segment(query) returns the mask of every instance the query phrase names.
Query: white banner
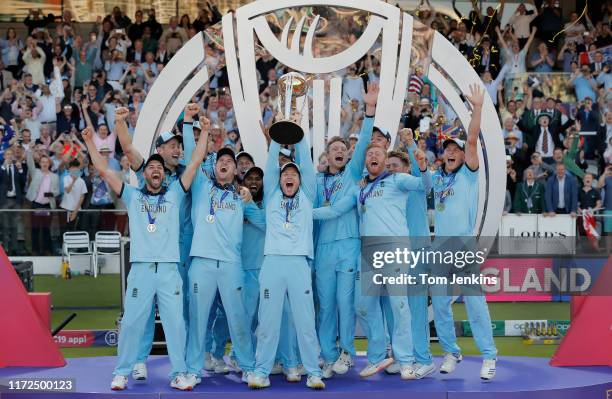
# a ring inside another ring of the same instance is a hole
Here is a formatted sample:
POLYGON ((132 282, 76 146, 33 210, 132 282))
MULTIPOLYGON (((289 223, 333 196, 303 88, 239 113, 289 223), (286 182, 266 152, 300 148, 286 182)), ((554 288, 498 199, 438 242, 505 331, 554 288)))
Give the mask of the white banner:
POLYGON ((576 234, 576 219, 568 215, 557 215, 553 217, 546 217, 542 215, 526 214, 519 215, 509 214, 502 217, 498 245, 499 254, 545 254, 549 255, 556 254, 566 254, 575 252, 575 242, 573 238, 576 234), (534 238, 531 241, 525 238, 534 238))
POLYGON ((537 240, 526 240, 525 237, 538 237, 538 215, 532 214, 524 214, 520 215, 512 214, 507 214, 502 217, 499 236, 498 247, 499 254, 537 254, 537 240))

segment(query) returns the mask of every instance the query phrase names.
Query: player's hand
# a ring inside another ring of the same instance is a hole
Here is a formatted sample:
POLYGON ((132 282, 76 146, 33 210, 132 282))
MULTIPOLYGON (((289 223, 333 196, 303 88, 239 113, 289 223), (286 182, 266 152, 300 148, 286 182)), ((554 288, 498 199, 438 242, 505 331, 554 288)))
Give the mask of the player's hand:
POLYGON ((190 103, 186 106, 185 111, 185 116, 187 120, 187 117, 191 119, 194 116, 198 114, 200 110, 200 106, 196 103, 190 103))
POLYGON ((422 150, 418 149, 413 151, 413 153, 417 162, 420 171, 422 172, 427 171, 427 160, 425 154, 422 150))
POLYGON ((484 91, 480 86, 476 84, 472 84, 471 86, 470 84, 470 94, 465 96, 468 100, 474 109, 475 108, 482 107, 484 100, 484 91))
POLYGON ((125 107, 117 107, 115 111, 115 117, 116 121, 123 121, 128 117, 129 113, 129 109, 125 107))
POLYGON ((247 203, 251 201, 252 200, 252 196, 249 189, 243 186, 241 186, 239 190, 239 192, 241 199, 244 202, 242 203, 247 203))
POLYGON ((406 146, 411 147, 414 143, 414 134, 411 128, 404 128, 399 131, 399 134, 401 142, 405 144, 406 146))
POLYGON ((211 123, 209 119, 205 116, 203 115, 199 117, 199 121, 201 128, 202 131, 210 132, 211 128, 211 123))
POLYGON ((367 85, 367 92, 362 92, 363 101, 366 106, 366 112, 369 113, 367 108, 372 108, 375 110, 379 93, 379 84, 374 82, 369 82, 367 85))

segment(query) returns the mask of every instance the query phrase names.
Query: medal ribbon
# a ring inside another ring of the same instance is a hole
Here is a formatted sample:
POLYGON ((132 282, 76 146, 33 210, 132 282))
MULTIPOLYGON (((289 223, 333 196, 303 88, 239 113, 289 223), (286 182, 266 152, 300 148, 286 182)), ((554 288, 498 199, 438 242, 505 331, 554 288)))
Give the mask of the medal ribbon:
POLYGON ((286 214, 285 219, 285 223, 289 223, 290 220, 289 215, 290 217, 290 213, 294 208, 295 201, 297 199, 299 202, 299 198, 296 194, 296 197, 291 198, 291 200, 290 201, 286 200, 285 203, 285 212, 286 214))
POLYGON ((456 172, 454 172, 448 175, 442 170, 441 173, 444 181, 444 177, 448 176, 449 178, 440 194, 439 201, 442 205, 443 204, 446 197, 447 197, 451 187, 454 185, 456 176, 456 172))
MULTIPOLYGON (((213 187, 212 191, 211 189, 210 202, 209 215, 210 215, 214 216, 215 214, 214 199, 217 188, 213 187)), ((218 208, 221 208, 224 200, 229 194, 231 190, 224 190, 219 202, 218 208)))
POLYGON ((365 201, 366 199, 371 193, 381 180, 385 178, 390 175, 390 172, 386 171, 385 172, 377 177, 372 183, 370 189, 366 192, 364 193, 365 189, 367 185, 360 190, 359 198, 359 202, 360 202, 362 206, 365 205, 365 201))
POLYGON ((330 186, 329 190, 327 184, 329 175, 325 173, 324 178, 324 194, 326 203, 331 201, 331 197, 338 184, 340 180, 340 179, 335 180, 331 187, 330 186))
POLYGON ((145 206, 145 210, 146 210, 149 223, 154 225, 156 220, 157 214, 159 211, 159 207, 162 202, 164 199, 165 193, 158 196, 158 200, 156 206, 157 211, 153 213, 153 216, 149 210, 150 205, 148 201, 147 200, 147 205, 145 206))

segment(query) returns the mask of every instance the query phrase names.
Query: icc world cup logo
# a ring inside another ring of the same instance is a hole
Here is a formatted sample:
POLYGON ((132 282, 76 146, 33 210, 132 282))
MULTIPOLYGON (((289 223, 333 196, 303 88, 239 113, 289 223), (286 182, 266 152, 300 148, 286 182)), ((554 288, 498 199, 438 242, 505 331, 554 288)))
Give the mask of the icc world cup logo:
MULTIPOLYGON (((446 102, 463 126, 468 126, 471 119, 470 107, 462 100, 462 93, 469 91, 469 84, 483 84, 466 59, 441 35, 415 21, 412 16, 385 2, 374 0, 259 0, 238 8, 235 13, 224 15, 220 28, 212 28, 195 36, 178 51, 161 73, 151 88, 139 117, 134 138, 134 145, 143 154, 150 153, 158 133, 172 129, 184 108, 217 71, 209 68, 206 62, 205 43, 210 42, 223 49, 235 117, 244 149, 253 155, 257 164, 263 165, 267 155, 267 146, 260 127, 262 118, 256 62, 264 53, 291 70, 308 78, 308 94, 293 99, 296 109, 304 110, 299 124, 311 144, 315 160, 324 151, 326 138, 340 135, 343 110, 346 101, 343 72, 360 60, 374 55, 380 68, 377 77, 380 89, 374 124, 390 132, 394 141, 407 98, 410 75, 417 64, 423 69, 425 77, 446 102), (349 18, 360 13, 367 16, 367 22, 361 27, 359 36, 348 40, 349 32, 335 31, 334 15, 349 18)), ((500 124, 491 97, 485 96, 479 146, 480 163, 478 216, 475 234, 483 236, 496 236, 503 208, 505 189, 505 164, 501 161, 505 156, 500 124)))

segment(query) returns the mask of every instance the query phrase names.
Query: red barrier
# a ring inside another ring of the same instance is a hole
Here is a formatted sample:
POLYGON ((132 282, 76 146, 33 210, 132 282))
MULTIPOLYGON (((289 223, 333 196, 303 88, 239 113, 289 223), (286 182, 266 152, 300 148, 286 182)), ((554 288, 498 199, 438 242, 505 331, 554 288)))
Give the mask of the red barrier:
POLYGON ((29 298, 44 328, 51 330, 51 293, 44 293, 28 293, 29 298))
POLYGON ((18 366, 35 367, 59 367, 67 365, 65 360, 50 334, 50 329, 40 319, 23 285, 10 262, 3 249, 0 246, 0 367, 18 366))
MULTIPOLYGON (((574 301, 572 308, 572 318, 570 327, 556 352, 549 363, 553 366, 612 366, 612 297, 606 296, 591 295, 582 297, 574 301)), ((594 285, 593 293, 606 293, 612 280, 612 255, 607 262, 594 285)))

